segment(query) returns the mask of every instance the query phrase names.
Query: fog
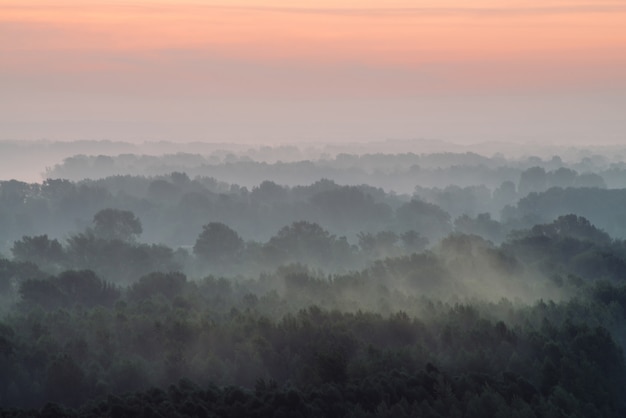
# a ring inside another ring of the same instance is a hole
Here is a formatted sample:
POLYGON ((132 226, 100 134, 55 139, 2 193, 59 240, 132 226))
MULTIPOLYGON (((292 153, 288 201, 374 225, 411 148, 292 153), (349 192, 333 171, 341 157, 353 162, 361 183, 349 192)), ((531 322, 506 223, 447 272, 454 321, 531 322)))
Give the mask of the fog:
POLYGON ((96 1, 0 0, 0 417, 401 418, 406 417, 621 418, 626 416, 626 44, 624 2, 515 1, 303 0, 134 0, 96 1))
POLYGON ((102 93, 86 96, 25 94, 23 88, 11 95, 12 86, 6 86, 13 100, 0 103, 1 140, 120 140, 132 142, 155 141, 185 142, 190 141, 262 144, 321 142, 333 143, 368 142, 390 139, 407 140, 418 138, 426 138, 466 145, 488 142, 522 143, 532 147, 542 144, 561 145, 613 144, 623 142, 626 126, 621 111, 626 105, 626 98, 618 89, 589 92, 540 94, 526 92, 493 94, 441 95, 418 94, 408 98, 375 97, 331 99, 222 98, 218 100, 194 99, 167 96, 153 98, 108 96, 102 93))
POLYGON ((566 147, 544 144, 540 147, 497 142, 463 145, 437 140, 288 144, 276 145, 188 142, 121 142, 103 141, 1 141, 4 164, 0 190, 0 405, 10 417, 32 408, 34 413, 91 416, 158 411, 162 416, 224 413, 240 416, 400 416, 430 416, 516 414, 546 417, 567 399, 569 411, 585 411, 586 416, 623 416, 626 289, 625 151, 623 146, 566 147))
MULTIPOLYGON (((537 159, 550 160, 556 155, 565 166, 570 166, 591 160, 604 165, 601 169, 621 162, 626 154, 626 148, 617 141, 596 142, 592 145, 578 146, 572 143, 560 145, 545 141, 534 143, 526 141, 482 141, 468 144, 436 139, 417 138, 413 139, 392 139, 373 141, 312 141, 284 142, 274 145, 245 142, 212 141, 188 142, 167 140, 161 141, 114 141, 106 139, 95 139, 71 141, 39 140, 0 140, 0 179, 7 180, 11 179, 39 183, 49 177, 62 177, 77 180, 84 178, 99 178, 104 175, 123 174, 151 175, 166 174, 179 168, 205 174, 210 171, 205 166, 215 166, 214 170, 219 170, 219 166, 237 162, 290 163, 309 161, 322 164, 343 154, 361 157, 378 154, 408 154, 418 156, 436 153, 461 154, 468 153, 480 155, 486 159, 480 162, 473 160, 470 164, 478 164, 492 160, 488 164, 492 166, 500 164, 502 158, 509 159, 511 164, 521 167, 530 167, 537 159), (78 169, 62 172, 70 159, 92 160, 99 156, 111 157, 116 162, 108 171, 94 170, 93 164, 82 167, 84 171, 78 169)), ((406 170, 408 163, 416 163, 418 159, 408 160, 404 158, 382 166, 364 160, 359 167, 369 171, 381 169, 388 171, 395 165, 406 170)), ((462 164, 466 162, 450 159, 443 165, 462 164)), ((436 159, 426 168, 437 169, 439 163, 436 159)), ((444 187, 449 184, 445 178, 439 183, 444 187)), ((343 161, 338 161, 340 168, 346 169, 343 161)), ((244 185, 251 187, 250 180, 246 179, 244 185)), ((315 181, 319 177, 315 175, 308 180, 315 181)), ((457 184, 462 179, 456 179, 452 184, 457 184)), ((415 185, 403 187, 412 189, 415 185)))

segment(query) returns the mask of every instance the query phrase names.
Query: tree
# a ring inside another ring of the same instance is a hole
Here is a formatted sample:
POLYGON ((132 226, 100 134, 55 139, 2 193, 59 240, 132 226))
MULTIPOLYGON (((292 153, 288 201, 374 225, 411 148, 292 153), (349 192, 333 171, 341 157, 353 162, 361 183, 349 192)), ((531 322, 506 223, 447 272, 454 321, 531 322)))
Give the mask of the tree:
POLYGON ((96 213, 93 219, 94 228, 94 232, 97 237, 110 240, 132 241, 143 232, 141 222, 131 211, 117 209, 107 208, 96 213))
POLYGON ((149 298, 154 295, 162 295, 171 301, 182 292, 187 282, 186 276, 182 273, 176 272, 167 273, 155 272, 142 277, 128 289, 128 296, 130 300, 135 301, 143 300, 149 298))
POLYGON ((310 200, 316 214, 329 223, 333 230, 340 230, 359 229, 368 224, 378 222, 382 223, 388 220, 391 216, 392 211, 390 207, 384 203, 377 202, 368 190, 362 190, 362 187, 349 186, 345 186, 336 189, 320 191, 312 196, 310 200))
POLYGON ((251 196, 252 199, 262 202, 275 202, 284 200, 288 195, 288 189, 281 186, 271 181, 267 180, 262 182, 259 186, 252 189, 251 196))
POLYGON ((399 239, 398 235, 391 231, 381 231, 375 234, 371 233, 364 233, 362 232, 357 235, 361 249, 370 257, 381 258, 391 256, 395 256, 400 254, 400 250, 396 245, 399 239))
POLYGON ((16 261, 28 261, 33 263, 42 268, 54 270, 64 261, 65 255, 62 247, 57 239, 50 240, 46 234, 39 236, 24 236, 21 240, 15 241, 11 250, 16 261))
POLYGON ((577 187, 581 187, 600 188, 604 189, 607 187, 604 178, 598 174, 594 173, 581 173, 575 180, 574 185, 577 187))
POLYGON ((66 304, 66 296, 56 285, 51 279, 27 279, 20 284, 19 292, 22 298, 22 300, 28 304, 37 305, 47 309, 55 309, 66 304))
POLYGON ((292 261, 296 261, 323 265, 327 267, 334 266, 337 261, 345 266, 347 260, 351 258, 351 249, 345 237, 336 238, 318 224, 305 221, 298 221, 282 228, 265 246, 264 251, 270 260, 277 263, 292 261))
POLYGON ((548 187, 560 187, 565 188, 573 186, 575 181, 578 174, 576 171, 563 167, 561 167, 556 170, 548 173, 548 187))
POLYGON ((0 294, 6 293, 12 291, 15 284, 19 285, 22 281, 33 278, 37 279, 41 279, 45 277, 45 275, 36 265, 31 262, 25 262, 11 261, 6 259, 0 258, 0 294))
POLYGON ((172 271, 180 268, 174 257, 174 253, 171 248, 161 245, 138 244, 117 239, 112 240, 96 237, 92 230, 69 237, 67 241, 67 254, 73 268, 94 270, 101 278, 117 283, 131 281, 142 275, 155 271, 172 271))
POLYGON ((396 217, 400 227, 406 230, 415 230, 427 238, 432 239, 438 239, 448 234, 451 230, 451 219, 450 215, 438 206, 421 200, 415 200, 405 203, 396 210, 396 217))
POLYGON ((83 271, 68 270, 58 275, 53 281, 57 288, 65 294, 68 302, 82 304, 89 306, 99 305, 110 306, 115 302, 120 295, 120 291, 114 286, 101 279, 92 270, 81 270, 83 271))
POLYGON ((458 218, 454 221, 455 231, 464 234, 474 234, 495 242, 501 241, 504 237, 502 225, 498 222, 492 219, 490 213, 481 213, 476 216, 476 218, 472 218, 467 215, 464 215, 458 218))
POLYGON ((181 189, 175 185, 163 179, 156 179, 149 184, 148 191, 148 197, 157 201, 161 202, 174 201, 179 199, 181 193, 181 189))
POLYGON ((537 236, 547 236, 551 238, 561 238, 568 237, 580 240, 589 241, 599 245, 605 245, 610 244, 612 240, 609 234, 597 228, 586 218, 572 214, 559 216, 556 220, 549 224, 536 225, 531 229, 530 234, 537 236))
POLYGON ((411 252, 420 252, 424 250, 428 246, 429 242, 427 238, 423 237, 418 231, 410 230, 403 233, 400 237, 402 241, 406 251, 411 252))
POLYGON ((206 260, 213 261, 231 261, 241 252, 244 247, 244 242, 237 232, 221 222, 212 222, 203 226, 203 230, 197 239, 193 249, 194 254, 206 260))
POLYGON ((85 398, 89 391, 86 376, 84 372, 78 364, 69 356, 65 354, 60 356, 48 365, 44 382, 44 388, 50 401, 59 402, 71 406, 78 406, 85 398))
POLYGON ((494 190, 493 195, 493 201, 496 206, 501 208, 514 203, 517 199, 517 193, 515 184, 511 181, 504 181, 499 187, 494 190))
POLYGON ((547 186, 548 178, 545 169, 541 167, 536 166, 528 169, 522 172, 520 176, 519 185, 518 190, 521 195, 526 195, 532 192, 542 192, 546 190, 547 186))

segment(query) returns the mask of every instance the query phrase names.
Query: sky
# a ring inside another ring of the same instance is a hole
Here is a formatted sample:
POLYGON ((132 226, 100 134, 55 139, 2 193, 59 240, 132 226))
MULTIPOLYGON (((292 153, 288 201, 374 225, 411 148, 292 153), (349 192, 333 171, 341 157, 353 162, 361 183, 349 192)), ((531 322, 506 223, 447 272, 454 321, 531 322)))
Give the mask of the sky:
POLYGON ((393 139, 440 139, 464 144, 487 141, 569 144, 602 143, 626 143, 626 0, 431 0, 220 0, 0 0, 0 140, 47 140, 105 139, 131 141, 169 140, 260 143, 309 142, 354 142, 393 139))

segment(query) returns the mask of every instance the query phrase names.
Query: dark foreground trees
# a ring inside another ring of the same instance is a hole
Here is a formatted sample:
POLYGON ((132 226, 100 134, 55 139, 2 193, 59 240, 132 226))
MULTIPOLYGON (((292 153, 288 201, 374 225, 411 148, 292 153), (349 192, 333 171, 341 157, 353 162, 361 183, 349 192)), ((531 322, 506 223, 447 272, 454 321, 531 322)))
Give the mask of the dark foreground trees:
MULTIPOLYGON (((480 417, 487 416, 551 417, 555 416, 620 417, 626 412, 623 394, 626 374, 623 353, 605 327, 586 325, 602 317, 607 287, 598 288, 593 297, 573 303, 540 303, 519 310, 506 301, 496 304, 438 305, 423 300, 431 318, 424 321, 401 312, 387 316, 374 313, 327 311, 314 306, 273 318, 267 315, 272 304, 262 296, 251 309, 250 296, 239 300, 236 290, 215 292, 214 282, 201 287, 178 277, 150 277, 118 297, 114 307, 25 310, 0 324, 0 362, 3 372, 0 388, 4 416, 23 416, 24 412, 7 407, 36 407, 33 416, 233 416, 375 417, 384 416, 480 417), (162 292, 146 292, 148 282, 162 287, 162 292), (508 311, 506 322, 489 318, 508 311), (223 300, 207 310, 207 300, 223 300)), ((621 287, 611 289, 610 294, 625 293, 621 287)))

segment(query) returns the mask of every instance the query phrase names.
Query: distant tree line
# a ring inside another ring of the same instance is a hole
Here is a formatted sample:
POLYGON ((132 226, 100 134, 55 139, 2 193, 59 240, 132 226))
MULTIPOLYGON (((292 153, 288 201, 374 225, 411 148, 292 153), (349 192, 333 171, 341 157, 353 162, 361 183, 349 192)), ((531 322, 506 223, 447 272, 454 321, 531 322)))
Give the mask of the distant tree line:
MULTIPOLYGON (((589 181, 586 187, 569 187, 576 184, 562 180, 549 180, 562 169, 544 173, 545 181, 505 181, 492 190, 485 185, 461 187, 454 185, 438 188, 415 187, 414 195, 402 195, 365 185, 350 186, 323 179, 306 186, 287 187, 266 180, 251 189, 205 177, 190 178, 181 172, 155 177, 114 176, 98 180, 71 181, 59 179, 49 179, 40 184, 0 180, 0 252, 6 253, 14 241, 24 236, 46 235, 60 240, 92 226, 93 216, 104 208, 131 211, 142 222, 144 242, 162 244, 172 247, 193 246, 200 229, 211 222, 223 223, 238 232, 243 240, 265 241, 272 237, 279 229, 293 222, 306 221, 316 223, 338 236, 345 236, 351 244, 357 244, 359 233, 372 234, 387 231, 400 235, 413 229, 433 244, 451 232, 477 233, 496 243, 502 242, 508 233, 515 229, 528 228, 538 223, 550 222, 560 215, 572 213, 585 217, 600 227, 621 238, 626 236, 621 208, 626 202, 626 195, 622 189, 603 189, 601 181, 589 181), (519 192, 527 182, 529 194, 519 192)), ((414 177, 414 184, 420 181, 419 177, 414 177)))

